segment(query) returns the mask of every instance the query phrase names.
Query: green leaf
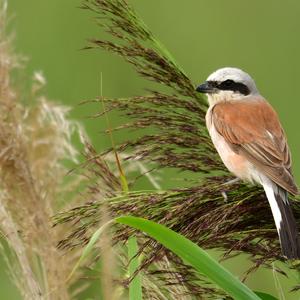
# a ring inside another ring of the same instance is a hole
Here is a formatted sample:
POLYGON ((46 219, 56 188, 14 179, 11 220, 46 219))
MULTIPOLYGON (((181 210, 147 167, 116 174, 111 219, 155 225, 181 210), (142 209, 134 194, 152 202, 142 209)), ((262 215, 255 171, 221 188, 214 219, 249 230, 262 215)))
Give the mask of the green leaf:
POLYGON ((259 292, 255 291, 255 294, 259 296, 262 300, 278 300, 277 298, 269 294, 263 292, 259 292))
POLYGON ((232 274, 228 271, 198 246, 181 235, 161 225, 151 221, 140 218, 127 216, 129 217, 119 217, 114 220, 119 223, 127 225, 145 232, 181 258, 184 261, 192 266, 196 270, 206 276, 235 299, 240 300, 262 300, 245 285, 241 282, 232 274))
MULTIPOLYGON (((128 243, 128 256, 130 261, 129 264, 129 275, 131 279, 134 274, 135 272, 139 267, 139 258, 137 257, 136 256, 138 252, 138 247, 137 240, 135 236, 133 236, 129 238, 128 243)), ((142 274, 138 273, 129 284, 129 299, 132 300, 142 300, 142 284, 141 275, 142 274)))

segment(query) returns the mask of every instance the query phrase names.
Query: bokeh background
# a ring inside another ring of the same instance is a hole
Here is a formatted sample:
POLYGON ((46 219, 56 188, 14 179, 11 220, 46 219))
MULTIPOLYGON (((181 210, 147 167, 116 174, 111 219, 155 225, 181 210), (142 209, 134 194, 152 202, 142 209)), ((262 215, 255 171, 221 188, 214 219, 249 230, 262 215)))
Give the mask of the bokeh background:
MULTIPOLYGON (((169 50, 195 84, 202 82, 215 69, 226 66, 234 66, 242 68, 253 76, 261 93, 268 99, 278 112, 287 134, 293 157, 294 175, 300 185, 300 128, 299 124, 300 94, 299 90, 300 74, 300 0, 256 0, 248 1, 232 0, 228 1, 202 0, 177 1, 171 0, 128 0, 152 31, 169 50)), ((92 14, 79 8, 81 1, 75 0, 8 0, 8 6, 10 17, 10 30, 15 33, 15 51, 28 59, 21 72, 23 77, 21 90, 27 88, 34 71, 42 70, 47 80, 45 92, 50 98, 72 107, 71 116, 83 122, 93 142, 99 150, 109 146, 109 139, 100 133, 104 128, 104 123, 100 120, 90 120, 85 118, 92 113, 94 108, 78 105, 82 100, 95 98, 100 92, 100 74, 103 74, 103 96, 122 97, 144 94, 149 83, 137 76, 131 66, 123 62, 120 58, 99 50, 81 50, 87 43, 88 38, 104 36, 102 30, 96 26, 92 14)), ((278 296, 272 272, 263 270, 250 277, 247 282, 252 288, 272 293, 278 296)), ((15 288, 7 276, 5 268, 0 266, 0 299, 20 300, 15 288)), ((242 258, 224 264, 238 274, 245 269, 246 259, 242 258)), ((288 290, 290 285, 300 280, 292 273, 292 277, 289 281, 278 275, 284 290, 288 290)), ((300 299, 296 296, 288 295, 285 299, 300 299)), ((172 187, 172 179, 165 183, 172 187)))

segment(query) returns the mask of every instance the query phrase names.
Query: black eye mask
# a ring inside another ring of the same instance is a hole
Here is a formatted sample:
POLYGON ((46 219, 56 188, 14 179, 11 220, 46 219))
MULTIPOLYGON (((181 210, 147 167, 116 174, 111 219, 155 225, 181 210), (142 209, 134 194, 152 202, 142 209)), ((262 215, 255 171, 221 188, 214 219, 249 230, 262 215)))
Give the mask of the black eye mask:
POLYGON ((229 79, 222 82, 215 82, 213 83, 217 85, 215 87, 220 90, 229 90, 235 92, 239 92, 245 96, 250 94, 249 88, 244 84, 239 82, 236 82, 232 80, 229 79))

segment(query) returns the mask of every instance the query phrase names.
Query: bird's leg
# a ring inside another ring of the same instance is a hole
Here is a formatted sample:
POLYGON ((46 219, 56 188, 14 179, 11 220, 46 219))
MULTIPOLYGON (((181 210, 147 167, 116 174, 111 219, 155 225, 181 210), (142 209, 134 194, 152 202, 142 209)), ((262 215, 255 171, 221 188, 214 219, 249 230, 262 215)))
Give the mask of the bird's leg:
POLYGON ((223 196, 224 200, 224 202, 227 202, 228 198, 226 192, 225 191, 221 191, 221 195, 223 196))

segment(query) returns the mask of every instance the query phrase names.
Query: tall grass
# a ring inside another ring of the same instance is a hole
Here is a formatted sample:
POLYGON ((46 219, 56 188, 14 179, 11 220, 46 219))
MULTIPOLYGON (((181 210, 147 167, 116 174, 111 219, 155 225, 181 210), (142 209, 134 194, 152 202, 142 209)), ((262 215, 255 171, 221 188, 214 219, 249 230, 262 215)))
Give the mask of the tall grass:
MULTIPOLYGON (((0 197, 0 229, 14 257, 8 256, 9 270, 24 299, 77 299, 80 292, 86 288, 80 279, 86 276, 85 270, 78 267, 85 263, 90 268, 94 267, 100 258, 102 268, 96 278, 102 286, 103 299, 124 298, 128 289, 140 298, 149 299, 213 299, 227 297, 223 290, 176 255, 175 250, 141 232, 119 224, 114 224, 109 232, 103 230, 103 225, 122 215, 129 215, 145 218, 165 226, 205 249, 220 249, 226 258, 244 253, 248 254, 252 262, 250 269, 244 271, 246 276, 260 267, 271 267, 274 261, 280 261, 291 269, 299 269, 298 261, 286 263, 281 254, 272 216, 263 192, 260 188, 239 182, 228 185, 224 184, 232 178, 225 169, 211 143, 205 127, 206 101, 195 93, 193 83, 164 46, 155 37, 125 0, 84 0, 82 7, 93 12, 98 22, 109 34, 110 39, 93 38, 86 48, 103 49, 119 55, 132 65, 141 76, 157 83, 157 89, 136 97, 121 99, 110 99, 102 96, 94 100, 102 109, 93 117, 107 117, 111 110, 127 117, 128 122, 115 129, 108 125, 110 135, 115 131, 136 129, 139 134, 111 147, 102 153, 98 153, 85 135, 80 125, 68 118, 69 108, 52 103, 42 93, 45 80, 41 73, 36 73, 32 81, 32 88, 27 95, 19 95, 19 86, 11 82, 12 72, 18 71, 19 61, 12 49, 12 40, 5 31, 6 13, 4 4, 0 16, 0 197), (165 190, 155 181, 156 171, 164 168, 178 169, 180 178, 187 179, 187 187, 165 190), (148 178, 155 188, 148 191, 136 191, 132 171, 142 173, 148 178), (80 156, 72 143, 75 134, 82 141, 84 163, 78 163, 80 156), (65 161, 74 166, 72 173, 66 166, 65 161), (189 180, 191 174, 198 176, 196 181, 189 180), (81 250, 87 245, 88 250, 81 254, 81 250), (20 100, 28 98, 27 105, 20 100), (164 92, 160 92, 160 84, 164 87, 164 92), (125 246, 129 242, 129 255, 125 246)), ((296 201, 292 201, 296 218, 300 223, 300 204, 296 201)))

